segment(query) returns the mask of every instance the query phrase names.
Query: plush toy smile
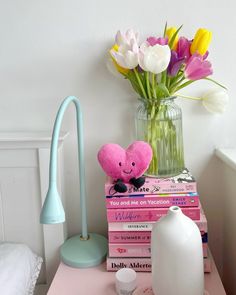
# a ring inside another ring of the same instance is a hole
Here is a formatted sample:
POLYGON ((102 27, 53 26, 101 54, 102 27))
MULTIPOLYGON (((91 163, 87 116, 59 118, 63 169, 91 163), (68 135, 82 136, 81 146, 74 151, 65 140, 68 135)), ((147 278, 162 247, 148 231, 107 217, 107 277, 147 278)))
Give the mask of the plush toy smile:
POLYGON ((117 144, 106 144, 102 146, 98 153, 98 160, 101 166, 107 175, 113 178, 117 182, 114 188, 120 192, 125 192, 127 188, 123 182, 129 182, 138 188, 144 184, 145 180, 142 176, 147 169, 151 161, 152 157, 152 150, 149 144, 145 142, 141 141, 137 141, 132 144, 126 149, 124 149, 117 144))
POLYGON ((132 170, 132 169, 128 172, 124 170, 122 171, 127 174, 131 174, 132 170))

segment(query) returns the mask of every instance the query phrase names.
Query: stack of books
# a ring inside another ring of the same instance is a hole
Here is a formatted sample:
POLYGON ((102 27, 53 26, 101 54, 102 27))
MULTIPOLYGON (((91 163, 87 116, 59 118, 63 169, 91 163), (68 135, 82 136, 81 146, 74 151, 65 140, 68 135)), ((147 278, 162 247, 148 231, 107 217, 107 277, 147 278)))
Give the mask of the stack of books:
POLYGON ((126 267, 132 268, 136 271, 151 271, 151 230, 156 221, 166 214, 170 206, 179 206, 184 214, 194 220, 200 230, 202 237, 202 241, 204 261, 204 272, 211 272, 211 263, 208 257, 208 234, 206 217, 201 207, 197 190, 196 181, 186 168, 180 175, 168 178, 152 178, 146 177, 144 185, 138 189, 130 184, 126 184, 128 189, 126 193, 119 193, 114 190, 114 183, 109 177, 105 184, 105 188, 108 228, 109 252, 107 259, 107 271, 116 271, 121 268, 126 267))

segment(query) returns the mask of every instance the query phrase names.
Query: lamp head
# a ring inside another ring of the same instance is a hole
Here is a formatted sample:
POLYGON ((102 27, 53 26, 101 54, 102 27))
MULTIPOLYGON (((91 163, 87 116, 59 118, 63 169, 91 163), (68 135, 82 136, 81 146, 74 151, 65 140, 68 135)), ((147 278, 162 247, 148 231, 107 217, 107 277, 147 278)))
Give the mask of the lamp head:
POLYGON ((64 209, 62 205, 61 199, 57 190, 56 184, 51 184, 49 187, 40 216, 40 223, 45 224, 50 224, 63 223, 65 220, 65 214, 64 209))

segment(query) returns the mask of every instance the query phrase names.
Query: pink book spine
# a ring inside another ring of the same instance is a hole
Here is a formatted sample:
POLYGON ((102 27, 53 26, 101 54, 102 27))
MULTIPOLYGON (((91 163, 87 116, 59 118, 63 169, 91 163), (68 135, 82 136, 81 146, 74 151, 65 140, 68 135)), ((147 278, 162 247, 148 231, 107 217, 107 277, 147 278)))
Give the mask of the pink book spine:
POLYGON ((147 178, 146 182, 145 183, 142 187, 138 189, 136 188, 132 185, 128 183, 126 183, 127 188, 127 192, 123 193, 116 192, 114 189, 114 184, 110 182, 106 182, 105 185, 105 195, 107 196, 124 195, 136 194, 134 195, 143 194, 161 194, 178 193, 197 192, 197 189, 196 182, 188 182, 176 183, 168 181, 166 181, 160 182, 158 179, 154 178, 147 178))
POLYGON ((139 231, 127 232, 123 231, 119 232, 120 231, 116 232, 110 231, 112 232, 108 232, 108 239, 109 243, 150 243, 151 239, 151 231, 139 231))
MULTIPOLYGON (((117 258, 107 257, 106 266, 107 264, 107 271, 116 271, 122 268, 131 268, 138 272, 151 272, 151 259, 149 258, 117 258)), ((210 273, 212 269, 211 265, 211 261, 210 258, 204 258, 204 272, 206 273, 210 273)))
POLYGON ((105 195, 125 195, 136 194, 134 195, 142 194, 146 194, 167 193, 174 193, 193 192, 197 192, 196 183, 187 184, 185 183, 177 183, 179 184, 166 185, 162 187, 156 187, 153 185, 149 184, 145 185, 138 189, 137 189, 133 186, 129 184, 126 185, 128 189, 126 193, 122 193, 116 192, 113 189, 113 185, 107 184, 105 186, 105 195))
MULTIPOLYGON (((109 250, 109 256, 112 257, 151 257, 151 247, 150 243, 148 244, 110 244, 110 242, 108 246, 109 250)), ((207 243, 204 243, 202 244, 203 248, 203 257, 207 257, 207 251, 208 247, 207 243)))
POLYGON ((109 256, 112 257, 151 257, 151 245, 149 244, 109 244, 108 246, 109 252, 109 256))
POLYGON ((189 207, 198 207, 199 205, 199 197, 197 196, 189 197, 191 196, 168 197, 164 197, 156 195, 152 196, 150 194, 150 198, 148 195, 144 197, 135 197, 129 198, 131 197, 117 198, 106 198, 106 206, 108 209, 127 208, 169 208, 170 206, 189 207))
MULTIPOLYGON (((107 218, 108 222, 134 222, 151 221, 155 221, 159 220, 162 216, 166 215, 168 208, 153 208, 151 209, 107 209, 107 218)), ((187 216, 193 220, 199 220, 200 218, 200 208, 198 207, 190 207, 192 208, 185 207, 187 208, 182 208, 182 212, 187 216)))
MULTIPOLYGON (((152 242, 151 241, 151 231, 108 231, 108 239, 109 243, 128 243, 126 244, 139 243, 144 244, 152 242)), ((205 242, 207 242, 207 237, 202 235, 202 240, 205 242)))
POLYGON ((208 258, 204 258, 204 272, 206 273, 210 273, 212 271, 212 267, 211 260, 208 256, 208 258))
POLYGON ((202 244, 203 248, 203 257, 206 258, 208 257, 208 243, 204 243, 202 244))

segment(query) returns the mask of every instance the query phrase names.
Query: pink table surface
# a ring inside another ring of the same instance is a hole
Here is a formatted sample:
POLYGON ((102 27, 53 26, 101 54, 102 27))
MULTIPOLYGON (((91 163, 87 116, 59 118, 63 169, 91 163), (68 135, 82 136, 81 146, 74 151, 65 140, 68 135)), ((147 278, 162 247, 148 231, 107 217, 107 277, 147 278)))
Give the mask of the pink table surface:
MULTIPOLYGON (((115 272, 107 272, 105 263, 93 268, 83 269, 78 269, 69 267, 62 263, 60 264, 50 288, 47 294, 50 295, 116 295, 114 283, 115 281, 115 272)), ((212 272, 208 274, 205 274, 205 288, 209 293, 209 295, 226 295, 221 281, 213 259, 212 260, 212 272)), ((137 278, 138 286, 151 286, 151 273, 145 273, 137 272, 137 278)))

